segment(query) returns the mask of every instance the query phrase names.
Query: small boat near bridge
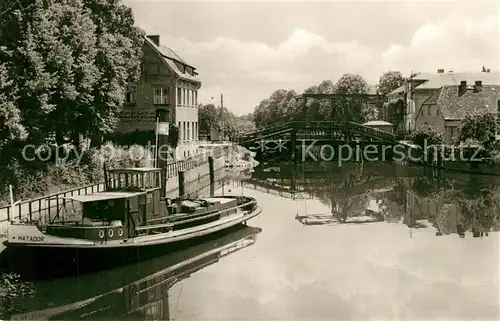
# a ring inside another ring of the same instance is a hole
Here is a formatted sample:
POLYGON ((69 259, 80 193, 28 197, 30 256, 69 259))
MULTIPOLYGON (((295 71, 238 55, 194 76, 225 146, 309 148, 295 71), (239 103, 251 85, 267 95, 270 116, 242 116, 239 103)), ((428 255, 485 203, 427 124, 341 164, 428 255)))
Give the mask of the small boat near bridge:
POLYGON ((221 195, 194 199, 180 197, 175 199, 165 198, 165 186, 161 183, 166 182, 163 171, 158 168, 126 168, 105 171, 105 191, 91 194, 68 196, 59 201, 55 213, 48 211, 38 213, 38 218, 33 217, 35 213, 31 213, 21 220, 11 222, 8 229, 8 240, 4 243, 9 247, 63 248, 90 249, 140 247, 172 243, 206 235, 243 223, 259 215, 262 211, 254 198, 243 196, 225 196, 221 195))

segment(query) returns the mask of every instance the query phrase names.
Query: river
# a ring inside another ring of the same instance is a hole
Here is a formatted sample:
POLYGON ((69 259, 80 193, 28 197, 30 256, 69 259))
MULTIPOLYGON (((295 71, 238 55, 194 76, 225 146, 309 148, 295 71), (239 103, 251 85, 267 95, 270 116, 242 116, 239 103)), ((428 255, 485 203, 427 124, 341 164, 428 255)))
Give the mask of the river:
POLYGON ((256 198, 263 209, 262 214, 249 222, 247 227, 227 231, 172 254, 159 253, 156 258, 105 271, 50 280, 33 281, 34 296, 17 301, 13 319, 77 319, 100 320, 108 319, 135 320, 157 319, 166 320, 360 320, 499 320, 499 214, 500 177, 435 172, 421 167, 405 167, 388 163, 346 164, 340 167, 330 164, 312 163, 299 165, 267 164, 237 181, 228 182, 224 187, 224 193, 242 193, 256 198), (293 194, 291 187, 302 192, 293 194))

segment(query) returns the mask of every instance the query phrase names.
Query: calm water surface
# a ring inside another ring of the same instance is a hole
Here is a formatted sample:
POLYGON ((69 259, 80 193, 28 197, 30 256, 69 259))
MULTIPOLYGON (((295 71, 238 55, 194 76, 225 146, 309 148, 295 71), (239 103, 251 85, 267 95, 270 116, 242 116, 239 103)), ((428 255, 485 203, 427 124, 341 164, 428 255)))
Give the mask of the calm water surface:
POLYGON ((256 197, 264 211, 246 227, 206 239, 200 243, 172 254, 97 273, 34 282, 37 292, 34 298, 23 300, 17 305, 29 314, 16 313, 16 319, 118 319, 143 320, 147 319, 194 320, 349 320, 464 320, 468 319, 499 320, 499 293, 498 202, 500 178, 451 173, 436 174, 421 168, 406 168, 390 164, 348 164, 340 168, 333 165, 315 163, 298 167, 276 164, 266 165, 245 180, 245 187, 232 181, 224 189, 225 193, 243 193, 256 197), (291 193, 291 188, 302 193, 291 193))

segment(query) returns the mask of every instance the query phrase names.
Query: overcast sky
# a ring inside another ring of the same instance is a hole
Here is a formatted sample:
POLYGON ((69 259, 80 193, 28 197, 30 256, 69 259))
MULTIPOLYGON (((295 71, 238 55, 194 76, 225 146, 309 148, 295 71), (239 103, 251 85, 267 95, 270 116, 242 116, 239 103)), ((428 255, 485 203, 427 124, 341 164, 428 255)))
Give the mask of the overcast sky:
POLYGON ((198 69, 203 85, 199 95, 200 102, 208 104, 213 96, 219 102, 220 93, 224 93, 224 104, 236 114, 249 113, 262 100, 268 97, 276 89, 294 89, 299 92, 326 79, 336 82, 343 73, 356 73, 362 75, 370 84, 376 84, 381 73, 388 70, 399 70, 407 76, 411 71, 434 72, 439 68, 457 71, 480 71, 483 65, 497 72, 500 62, 500 5, 497 1, 483 2, 479 1, 461 2, 444 1, 438 2, 421 1, 415 2, 310 2, 213 2, 209 1, 187 2, 125 0, 126 4, 133 8, 137 24, 150 34, 159 34, 161 43, 171 48, 187 61, 198 69))

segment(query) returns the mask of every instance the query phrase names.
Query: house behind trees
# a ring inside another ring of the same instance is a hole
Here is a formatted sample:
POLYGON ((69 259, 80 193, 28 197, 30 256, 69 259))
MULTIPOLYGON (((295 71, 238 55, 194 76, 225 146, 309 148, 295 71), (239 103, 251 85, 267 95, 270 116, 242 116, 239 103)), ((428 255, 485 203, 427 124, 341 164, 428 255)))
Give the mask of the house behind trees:
POLYGON ((198 119, 198 91, 201 85, 196 68, 185 61, 171 49, 160 44, 160 35, 147 35, 143 47, 143 61, 141 67, 141 75, 138 81, 129 85, 127 90, 125 103, 116 132, 122 134, 139 134, 134 137, 141 137, 138 143, 147 144, 149 140, 154 145, 156 122, 157 118, 162 122, 166 122, 177 125, 179 129, 179 141, 177 155, 187 157, 197 153, 199 136, 198 119))

